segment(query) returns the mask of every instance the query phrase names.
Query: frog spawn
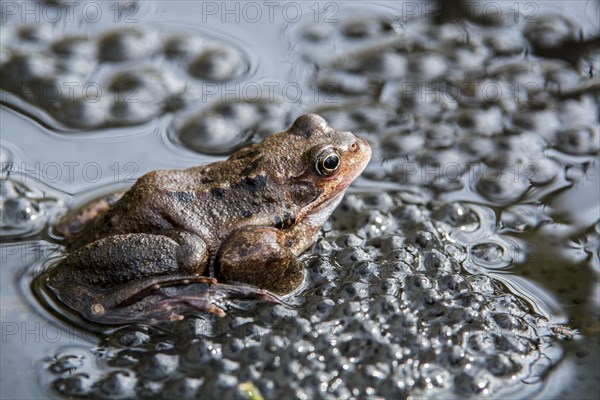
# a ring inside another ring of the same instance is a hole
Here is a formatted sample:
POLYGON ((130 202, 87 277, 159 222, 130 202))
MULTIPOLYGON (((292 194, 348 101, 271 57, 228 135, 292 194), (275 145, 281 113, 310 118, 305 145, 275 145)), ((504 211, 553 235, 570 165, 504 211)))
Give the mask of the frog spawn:
MULTIPOLYGON (((430 214, 423 195, 409 188, 412 204, 395 205, 390 211, 369 212, 368 207, 379 208, 391 201, 385 194, 368 201, 356 195, 342 204, 353 212, 368 214, 362 222, 338 218, 326 227, 327 239, 315 244, 305 299, 300 310, 270 305, 232 310, 222 321, 211 317, 191 318, 168 327, 177 333, 171 336, 144 326, 125 327, 108 336, 96 354, 84 354, 79 350, 65 350, 66 354, 86 355, 88 362, 72 368, 72 375, 48 362, 58 393, 106 398, 143 396, 194 397, 200 394, 240 397, 239 383, 251 380, 269 397, 290 396, 323 397, 367 396, 388 393, 388 398, 416 394, 436 396, 490 395, 513 388, 522 398, 560 358, 560 353, 548 340, 548 325, 497 280, 483 274, 487 269, 504 268, 503 255, 523 251, 488 233, 490 217, 481 208, 459 202, 430 214), (462 231, 475 234, 441 246, 433 228, 440 225, 456 239, 462 231), (390 262, 382 273, 373 258, 378 245, 385 252, 380 261, 399 255, 404 262, 390 262), (436 336, 426 325, 431 321, 442 321, 450 327, 436 336), (415 224, 423 228, 420 232, 399 233, 398 228, 415 224), (473 322, 475 328, 462 337, 454 334, 473 322), (394 231, 390 239, 376 241, 372 236, 394 231), (407 332, 406 346, 391 346, 402 341, 399 332, 407 332), (461 221, 462 215, 471 215, 475 209, 477 218, 461 221), (468 272, 452 273, 458 264, 468 272), (407 316, 393 323, 402 310, 407 316), (388 322, 391 328, 377 330, 388 322)), ((371 179, 426 186, 444 199, 449 190, 472 189, 488 202, 513 204, 499 217, 499 232, 525 233, 551 221, 538 197, 526 197, 540 187, 551 193, 563 179, 564 159, 552 159, 543 178, 530 181, 529 171, 513 193, 511 184, 465 174, 467 181, 444 175, 441 169, 435 179, 421 180, 424 165, 436 168, 436 149, 457 148, 459 152, 441 152, 439 167, 460 157, 503 171, 510 167, 493 156, 506 137, 533 133, 544 140, 526 152, 509 144, 503 155, 519 152, 518 165, 541 161, 560 153, 586 156, 597 154, 597 98, 586 95, 580 72, 573 67, 541 58, 505 58, 474 79, 451 75, 455 65, 474 73, 469 57, 480 62, 517 54, 556 29, 550 23, 541 28, 528 23, 524 32, 512 26, 476 27, 484 39, 468 46, 455 40, 465 33, 446 23, 437 28, 415 23, 403 31, 417 35, 415 43, 433 51, 448 48, 441 56, 424 53, 406 56, 395 45, 373 54, 373 61, 349 59, 350 66, 330 62, 331 51, 320 51, 331 43, 352 44, 354 50, 392 39, 398 31, 388 18, 370 17, 339 30, 335 24, 296 25, 302 32, 295 48, 304 60, 319 63, 321 77, 341 68, 339 91, 324 78, 322 87, 349 103, 325 116, 331 124, 368 136, 381 149, 368 174, 371 179), (426 84, 443 78, 459 86, 460 102, 444 101, 443 92, 421 103, 386 80, 402 78, 402 73, 426 84), (530 81, 552 95, 545 99, 527 88, 530 81), (414 172, 401 162, 406 156, 420 169, 414 172), (491 99, 482 88, 501 88, 491 99), (444 180, 462 185, 448 186, 437 182, 444 180), (498 127, 498 115, 508 124, 498 127), (511 83, 518 83, 518 90, 511 92, 511 83)), ((173 57, 189 61, 198 41, 190 40, 190 45, 168 47, 173 57)), ((571 159, 566 178, 574 182, 586 178, 578 160, 571 159)), ((558 32, 556 42, 567 36, 558 32)))
MULTIPOLYGON (((400 195, 349 195, 334 213, 322 239, 317 242, 306 259, 307 281, 303 295, 290 298, 297 306, 260 302, 248 307, 236 301, 236 310, 220 318, 207 315, 187 318, 170 324, 168 330, 131 325, 108 334, 103 345, 110 353, 95 355, 105 361, 112 372, 88 364, 76 365, 68 374, 61 369, 61 354, 47 366, 56 379, 52 386, 62 394, 100 397, 152 396, 165 390, 186 397, 209 395, 216 390, 225 397, 244 398, 238 386, 250 380, 264 397, 305 396, 309 398, 335 398, 357 396, 403 397, 428 393, 444 397, 500 394, 506 386, 523 393, 545 373, 560 359, 561 353, 551 340, 553 325, 543 317, 532 313, 527 303, 487 276, 475 270, 471 272, 468 243, 453 238, 461 232, 478 237, 486 234, 493 241, 492 231, 481 223, 477 208, 458 202, 452 207, 430 207, 403 202, 400 195)), ((81 356, 76 351, 62 355, 81 356)))
POLYGON ((333 107, 318 105, 312 110, 340 127, 372 138, 374 151, 373 160, 364 175, 377 180, 388 180, 404 185, 426 186, 439 194, 468 190, 477 193, 484 202, 496 205, 516 204, 523 200, 539 199, 539 195, 566 185, 565 166, 549 150, 576 155, 595 155, 598 150, 598 103, 592 92, 595 80, 575 64, 559 59, 560 55, 523 58, 519 53, 528 46, 535 47, 547 40, 557 46, 566 41, 573 40, 572 22, 559 15, 547 15, 526 26, 470 26, 474 33, 465 41, 463 29, 455 23, 423 24, 417 19, 390 20, 389 15, 373 15, 359 20, 347 15, 343 23, 318 30, 318 24, 295 25, 291 36, 298 41, 298 56, 315 64, 313 82, 344 106, 333 107), (315 45, 327 50, 312 57, 315 45), (347 26, 357 26, 356 35, 347 26))
MULTIPOLYGON (((0 70, 3 74, 2 89, 24 98, 27 102, 44 110, 50 115, 40 115, 49 125, 64 131, 98 129, 113 126, 125 126, 145 123, 163 114, 180 109, 199 97, 199 82, 224 82, 239 78, 250 71, 250 61, 247 55, 232 45, 196 33, 159 35, 155 30, 133 28, 109 30, 98 35, 73 36, 60 34, 48 26, 15 24, 8 22, 2 33, 10 38, 2 48, 0 70), (140 63, 132 70, 127 65, 132 62, 140 63), (97 70, 101 68, 107 72, 97 77, 97 70)), ((9 97, 9 102, 22 109, 20 100, 9 97)))
POLYGON ((255 138, 263 138, 274 132, 283 131, 291 122, 291 108, 287 102, 263 99, 255 101, 241 101, 217 103, 212 107, 199 113, 182 113, 175 118, 170 129, 170 135, 173 141, 179 143, 190 149, 207 154, 228 154, 232 151, 250 142, 255 138))

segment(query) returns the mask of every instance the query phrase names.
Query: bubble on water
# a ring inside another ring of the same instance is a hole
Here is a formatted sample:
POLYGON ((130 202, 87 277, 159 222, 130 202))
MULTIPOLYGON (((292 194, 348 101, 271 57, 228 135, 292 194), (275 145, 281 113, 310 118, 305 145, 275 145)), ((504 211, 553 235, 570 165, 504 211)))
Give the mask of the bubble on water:
POLYGON ((507 208, 502 211, 500 220, 501 220, 502 229, 513 232, 525 232, 536 228, 541 224, 545 222, 551 222, 552 220, 546 213, 543 206, 534 204, 525 204, 523 205, 515 205, 507 208))
POLYGON ((501 204, 510 203, 517 201, 526 193, 530 186, 530 183, 526 176, 514 172, 504 171, 500 169, 488 168, 484 174, 482 174, 476 183, 477 190, 486 198, 490 200, 501 204))
POLYGON ((433 218, 446 223, 451 227, 461 231, 472 232, 480 228, 480 219, 476 212, 475 212, 466 205, 461 203, 456 202, 454 203, 446 203, 435 209, 432 215, 433 218))
POLYGON ((62 202, 53 197, 48 196, 40 189, 20 182, 10 178, 0 180, 0 231, 3 237, 25 237, 39 232, 45 225, 48 219, 52 217, 62 206, 62 202))

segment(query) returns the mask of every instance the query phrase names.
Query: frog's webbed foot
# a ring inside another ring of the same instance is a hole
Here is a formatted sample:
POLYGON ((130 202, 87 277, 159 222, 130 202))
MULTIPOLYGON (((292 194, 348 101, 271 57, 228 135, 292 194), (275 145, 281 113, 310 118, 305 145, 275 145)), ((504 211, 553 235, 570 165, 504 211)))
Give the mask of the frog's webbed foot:
POLYGON ((91 316, 94 320, 102 319, 105 314, 113 319, 120 315, 131 318, 132 315, 147 321, 155 319, 170 320, 178 320, 191 313, 208 313, 223 317, 226 313, 226 300, 239 299, 258 300, 285 304, 282 300, 266 291, 255 287, 217 283, 215 278, 201 276, 175 276, 171 277, 154 278, 136 283, 135 294, 127 296, 131 291, 131 286, 122 293, 126 296, 116 293, 104 299, 103 303, 96 303, 91 305, 90 311, 96 315, 91 316))
POLYGON ((158 291, 172 286, 185 285, 189 285, 193 283, 209 284, 217 284, 217 279, 203 276, 176 276, 161 276, 148 278, 139 280, 124 286, 112 292, 110 296, 104 301, 104 305, 111 309, 118 308, 123 308, 129 306, 138 302, 158 291))
POLYGON ((70 308, 77 311, 87 320, 105 324, 119 324, 133 322, 150 322, 158 320, 178 320, 191 313, 208 313, 223 317, 226 312, 226 300, 237 299, 259 300, 284 304, 282 300, 266 291, 255 287, 217 283, 215 277, 175 275, 144 278, 131 283, 109 288, 99 288, 83 283, 68 282, 61 280, 56 281, 48 280, 45 286, 53 292, 55 297, 70 308))
POLYGON ((257 300, 288 305, 278 297, 264 290, 252 286, 209 283, 205 290, 199 290, 192 285, 184 287, 173 287, 163 290, 163 294, 168 295, 170 290, 174 296, 157 302, 157 306, 169 312, 169 319, 174 320, 183 318, 182 314, 189 313, 190 310, 214 314, 220 317, 225 316, 226 312, 224 301, 230 299, 243 300, 257 300))
POLYGON ((226 284, 218 283, 216 278, 201 276, 160 276, 141 280, 128 285, 119 290, 112 293, 104 304, 110 308, 121 308, 126 307, 154 294, 159 293, 167 298, 160 303, 165 303, 169 302, 174 303, 178 301, 187 302, 191 305, 199 304, 203 301, 228 298, 235 299, 260 300, 285 304, 279 297, 265 290, 248 285, 226 284), (207 284, 206 288, 198 288, 192 284, 207 284))

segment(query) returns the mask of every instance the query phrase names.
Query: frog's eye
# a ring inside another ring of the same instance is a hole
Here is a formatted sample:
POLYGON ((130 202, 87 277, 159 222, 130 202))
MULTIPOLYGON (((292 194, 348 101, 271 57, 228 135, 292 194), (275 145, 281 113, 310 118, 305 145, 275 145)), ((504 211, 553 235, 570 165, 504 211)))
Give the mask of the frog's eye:
POLYGON ((315 165, 315 169, 318 174, 322 176, 332 176, 339 168, 341 163, 341 159, 338 153, 332 148, 328 148, 319 154, 316 160, 315 165))

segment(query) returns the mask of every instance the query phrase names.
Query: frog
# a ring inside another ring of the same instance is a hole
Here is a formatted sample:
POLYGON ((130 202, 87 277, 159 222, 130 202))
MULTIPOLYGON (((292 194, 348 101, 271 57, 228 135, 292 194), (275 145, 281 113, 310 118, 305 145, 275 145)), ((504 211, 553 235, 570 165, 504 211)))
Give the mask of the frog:
POLYGON ((363 172, 372 155, 368 141, 348 131, 334 129, 318 114, 307 114, 298 117, 288 129, 237 150, 225 160, 181 170, 161 170, 149 172, 139 178, 129 190, 77 213, 73 220, 59 223, 67 255, 41 278, 50 295, 78 312, 86 319, 99 322, 111 322, 133 318, 181 318, 186 309, 222 315, 226 312, 218 300, 223 298, 258 299, 276 302, 302 285, 305 273, 300 257, 315 242, 323 225, 340 202, 351 183, 363 172))

